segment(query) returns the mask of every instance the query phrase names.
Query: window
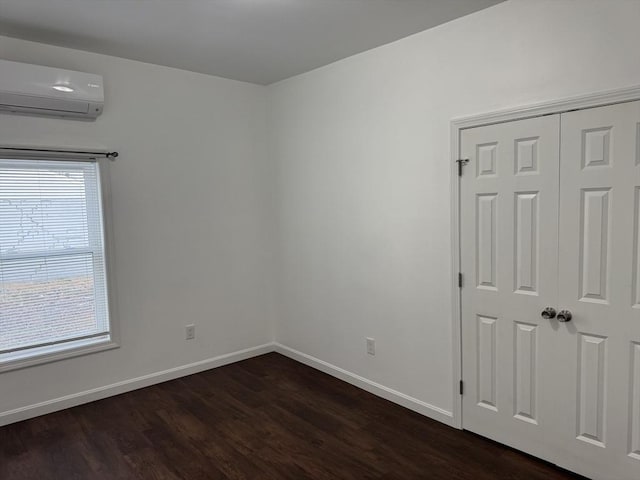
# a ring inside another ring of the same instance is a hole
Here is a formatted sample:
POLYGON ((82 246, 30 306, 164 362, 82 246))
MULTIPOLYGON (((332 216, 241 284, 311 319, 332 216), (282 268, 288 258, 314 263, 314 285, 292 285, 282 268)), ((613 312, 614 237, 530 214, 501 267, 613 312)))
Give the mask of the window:
POLYGON ((95 159, 76 160, 64 159, 22 159, 0 158, 0 369, 13 368, 116 346, 112 340, 108 299, 102 200, 99 164, 95 159))

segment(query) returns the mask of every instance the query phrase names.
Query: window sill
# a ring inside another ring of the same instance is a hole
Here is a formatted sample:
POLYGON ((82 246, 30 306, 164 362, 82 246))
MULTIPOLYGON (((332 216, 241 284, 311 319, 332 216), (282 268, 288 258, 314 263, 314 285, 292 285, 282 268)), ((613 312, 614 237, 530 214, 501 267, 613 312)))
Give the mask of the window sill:
POLYGON ((38 353, 31 352, 25 353, 22 357, 15 356, 3 359, 0 354, 0 373, 49 363, 102 351, 119 348, 119 344, 115 342, 112 338, 107 339, 98 339, 84 340, 76 342, 72 345, 68 344, 41 348, 38 353))

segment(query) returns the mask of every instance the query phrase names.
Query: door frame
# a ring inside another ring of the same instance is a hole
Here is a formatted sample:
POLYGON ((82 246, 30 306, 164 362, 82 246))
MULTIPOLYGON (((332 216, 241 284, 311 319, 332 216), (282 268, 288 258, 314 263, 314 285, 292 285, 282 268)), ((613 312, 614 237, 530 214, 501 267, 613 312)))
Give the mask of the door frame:
POLYGON ((460 267, 460 181, 457 161, 460 157, 461 135, 463 130, 471 128, 554 114, 640 100, 640 85, 624 88, 599 92, 510 108, 490 112, 455 118, 450 122, 451 156, 450 160, 451 196, 451 228, 452 248, 451 252, 452 330, 453 370, 453 417, 452 426, 463 430, 462 396, 459 391, 462 379, 462 323, 461 310, 462 290, 459 286, 458 274, 461 272, 460 267))

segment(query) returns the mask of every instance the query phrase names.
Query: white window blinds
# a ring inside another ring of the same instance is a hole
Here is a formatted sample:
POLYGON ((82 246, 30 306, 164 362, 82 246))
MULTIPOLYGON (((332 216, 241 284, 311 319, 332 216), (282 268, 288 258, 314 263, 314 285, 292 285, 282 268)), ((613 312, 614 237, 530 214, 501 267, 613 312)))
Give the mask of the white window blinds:
POLYGON ((110 339, 99 171, 97 161, 0 159, 0 361, 42 352, 52 348, 58 349, 72 348, 80 342, 98 342, 110 339))

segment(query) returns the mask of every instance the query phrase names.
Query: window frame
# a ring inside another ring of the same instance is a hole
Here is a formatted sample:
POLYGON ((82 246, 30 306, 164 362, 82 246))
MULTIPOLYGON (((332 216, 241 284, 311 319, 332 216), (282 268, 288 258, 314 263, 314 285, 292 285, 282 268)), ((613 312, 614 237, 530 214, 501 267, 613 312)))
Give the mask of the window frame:
POLYGON ((120 340, 119 323, 117 313, 117 295, 114 274, 115 261, 110 178, 110 165, 111 159, 94 155, 79 155, 72 152, 66 153, 62 152, 51 155, 34 153, 15 155, 3 154, 1 158, 14 158, 18 160, 30 160, 96 162, 98 172, 102 218, 102 224, 105 277, 107 293, 109 339, 104 341, 79 340, 48 346, 32 348, 37 352, 19 359, 0 360, 0 373, 49 363, 113 349, 120 347, 120 340))

